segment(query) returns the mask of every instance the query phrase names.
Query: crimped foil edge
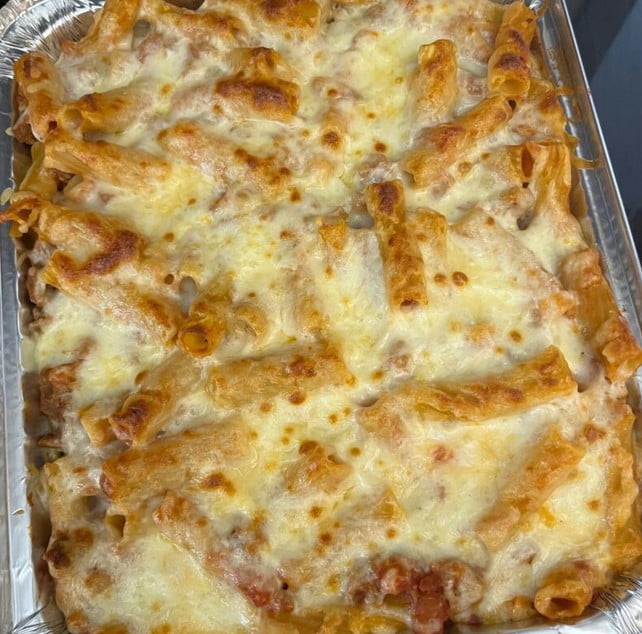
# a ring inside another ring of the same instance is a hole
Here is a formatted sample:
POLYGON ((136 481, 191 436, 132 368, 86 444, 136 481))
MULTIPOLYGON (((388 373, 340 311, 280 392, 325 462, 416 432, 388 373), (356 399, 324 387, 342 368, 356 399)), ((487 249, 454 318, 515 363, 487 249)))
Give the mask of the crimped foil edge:
MULTIPOLYGON (((3 398, 0 425, 0 435, 4 440, 0 454, 0 623, 2 634, 64 634, 68 631, 51 598, 39 596, 29 534, 29 509, 26 499, 26 463, 23 448, 28 440, 21 423, 24 404, 21 389, 21 364, 19 347, 17 270, 14 249, 7 227, 0 227, 0 354, 0 388, 3 398)), ((640 338, 642 310, 642 276, 627 221, 614 179, 563 0, 530 0, 529 4, 536 12, 549 4, 542 29, 544 43, 562 41, 562 60, 546 54, 551 74, 560 85, 564 73, 571 76, 581 99, 584 129, 571 125, 571 131, 579 137, 578 151, 581 156, 602 161, 601 182, 592 184, 584 174, 582 179, 589 198, 590 213, 609 278, 619 302, 629 317, 635 334, 640 338), (604 207, 610 213, 607 218, 600 214, 604 207)), ((0 11, 0 134, 11 125, 11 88, 14 62, 23 54, 36 48, 56 58, 62 38, 77 39, 86 30, 87 22, 82 16, 101 7, 101 0, 10 0, 0 11)), ((451 632, 465 634, 640 634, 642 630, 642 570, 642 566, 620 577, 596 598, 594 615, 572 624, 541 623, 478 627, 458 626, 451 632)), ((0 191, 12 186, 11 173, 12 140, 3 133, 0 137, 0 191)), ((567 116, 573 123, 573 105, 566 103, 567 116)), ((635 385, 638 400, 642 383, 639 373, 635 385)))

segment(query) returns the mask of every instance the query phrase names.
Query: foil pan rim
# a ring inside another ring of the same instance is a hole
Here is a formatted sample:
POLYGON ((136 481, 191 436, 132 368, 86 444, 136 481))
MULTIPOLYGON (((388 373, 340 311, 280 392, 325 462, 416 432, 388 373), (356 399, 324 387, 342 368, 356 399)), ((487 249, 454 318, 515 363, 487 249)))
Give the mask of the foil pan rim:
MULTIPOLYGON (((21 423, 24 404, 21 388, 21 370, 17 317, 19 308, 16 263, 13 245, 5 226, 0 231, 0 315, 0 392, 2 396, 0 430, 3 441, 0 453, 0 633, 5 634, 63 634, 67 631, 57 610, 50 614, 51 600, 39 597, 29 535, 29 513, 26 497, 25 477, 27 464, 22 448, 28 439, 21 423), (16 514, 16 504, 21 506, 21 513, 16 514)), ((62 33, 66 36, 80 34, 75 17, 100 6, 101 0, 9 0, 0 11, 0 191, 11 185, 12 140, 3 131, 11 125, 11 87, 14 61, 21 55, 37 47, 53 55, 58 52, 57 41, 62 33)), ((632 240, 597 119, 563 0, 548 0, 548 11, 555 10, 557 23, 548 25, 565 48, 562 62, 575 68, 574 86, 585 100, 584 111, 594 138, 588 140, 580 135, 580 152, 593 145, 593 150, 604 162, 603 183, 609 191, 600 193, 613 217, 607 224, 593 217, 598 230, 597 243, 612 261, 611 282, 622 267, 626 273, 624 286, 620 285, 618 298, 626 306, 636 334, 640 337, 640 318, 642 314, 642 279, 639 261, 631 258, 632 240), (624 242, 626 254, 617 249, 618 238, 624 242)), ((623 577, 599 597, 594 614, 572 624, 539 623, 535 625, 511 624, 478 628, 459 625, 455 631, 464 634, 553 634, 640 634, 642 630, 642 566, 639 571, 623 577)), ((544 0, 531 0, 527 3, 538 11, 544 4, 544 0)), ((557 62, 549 57, 549 67, 557 62)), ((642 382, 638 374, 638 391, 642 382)), ((555 77, 555 68, 549 68, 555 77)))

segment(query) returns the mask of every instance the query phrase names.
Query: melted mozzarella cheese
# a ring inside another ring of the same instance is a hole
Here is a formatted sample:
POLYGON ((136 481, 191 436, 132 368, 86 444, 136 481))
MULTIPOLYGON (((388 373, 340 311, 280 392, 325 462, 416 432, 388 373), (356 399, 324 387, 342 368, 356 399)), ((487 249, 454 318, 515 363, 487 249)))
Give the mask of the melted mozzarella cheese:
MULTIPOLYGON (((609 540, 595 540, 605 515, 590 502, 604 496, 606 441, 591 448, 572 475, 496 554, 488 551, 474 529, 546 429, 556 424, 567 439, 578 438, 588 416, 576 393, 524 411, 476 423, 427 419, 415 411, 404 416, 404 438, 393 448, 361 426, 360 414, 378 398, 407 379, 455 383, 500 374, 552 345, 559 346, 579 384, 588 383, 597 376, 590 346, 572 318, 546 319, 541 314, 530 274, 497 244, 476 243, 448 231, 446 259, 438 271, 423 263, 428 305, 405 311, 390 311, 378 238, 371 228, 349 228, 345 248, 335 251, 319 239, 316 220, 339 211, 363 216, 362 189, 373 180, 404 178, 408 216, 421 206, 437 210, 453 226, 476 207, 490 214, 507 184, 479 158, 482 154, 525 139, 504 130, 480 142, 464 159, 472 164, 464 175, 451 168, 452 181, 446 189, 414 188, 397 164, 416 137, 408 97, 419 46, 444 37, 456 42, 461 76, 484 81, 483 44, 471 45, 471 2, 390 2, 339 9, 318 34, 302 41, 273 30, 253 35, 252 44, 273 47, 283 56, 300 88, 300 105, 291 122, 269 121, 259 116, 237 119, 218 114, 201 98, 179 103, 178 97, 203 84, 210 86, 232 71, 227 53, 208 45, 199 51, 180 34, 159 29, 163 46, 143 59, 128 43, 103 58, 62 56, 58 64, 69 100, 146 80, 153 88, 155 105, 122 133, 101 135, 110 142, 163 156, 157 133, 185 119, 194 119, 211 133, 258 157, 272 156, 290 171, 289 186, 273 194, 244 181, 225 185, 200 173, 199 166, 173 160, 167 179, 128 190, 98 181, 89 207, 126 221, 150 243, 160 246, 159 271, 174 257, 181 276, 193 278, 199 290, 229 274, 236 303, 251 297, 267 314, 268 332, 252 353, 276 352, 312 337, 300 328, 293 310, 292 271, 305 271, 304 289, 318 306, 324 320, 323 337, 336 346, 355 383, 311 391, 299 405, 281 397, 255 404, 248 384, 248 404, 236 412, 217 410, 203 384, 180 396, 177 409, 163 429, 165 436, 237 413, 253 430, 254 459, 245 466, 221 466, 235 493, 211 492, 191 482, 183 491, 211 521, 216 536, 233 535, 248 518, 261 518, 263 539, 256 547, 263 564, 300 580, 296 601, 297 611, 316 610, 346 600, 341 590, 362 561, 374 555, 400 554, 425 563, 453 557, 485 571, 485 594, 474 616, 491 621, 503 603, 519 595, 532 597, 540 580, 560 561, 581 556, 604 566, 609 540), (336 490, 287 488, 286 481, 310 441, 320 444, 347 473, 336 490), (325 149, 319 140, 325 113, 337 109, 345 123, 340 150, 325 149), (371 512, 381 498, 394 510, 384 519, 371 512)), ((147 510, 132 543, 103 555, 114 567, 115 585, 85 610, 99 625, 125 619, 129 632, 261 632, 261 614, 232 582, 206 573, 186 550, 160 535, 147 510)), ((90 341, 75 379, 74 406, 79 409, 105 399, 119 399, 136 390, 137 378, 169 357, 169 349, 149 342, 128 324, 118 324, 61 292, 48 301, 32 355, 39 370, 72 361, 90 341)), ((584 245, 580 234, 563 239, 539 219, 521 234, 503 218, 497 220, 541 268, 554 274, 562 257, 584 245)), ((204 373, 238 355, 225 344, 210 357, 196 361, 204 373)), ((80 456, 89 449, 75 430, 66 449, 80 456)), ((485 95, 461 94, 456 110, 463 113, 485 95)), ((142 288, 152 283, 137 271, 133 281, 142 288)), ((230 3, 208 2, 209 6, 230 10, 230 3)))

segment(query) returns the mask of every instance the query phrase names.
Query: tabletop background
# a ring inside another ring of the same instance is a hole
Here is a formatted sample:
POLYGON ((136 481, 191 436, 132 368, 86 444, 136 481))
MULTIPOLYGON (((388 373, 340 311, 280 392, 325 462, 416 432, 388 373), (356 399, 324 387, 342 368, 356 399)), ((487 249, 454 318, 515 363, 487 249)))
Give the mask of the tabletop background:
MULTIPOLYGON (((573 22, 574 29, 608 149, 639 253, 642 253, 642 0, 566 0, 573 22)), ((1 7, 7 0, 0 0, 1 7)))

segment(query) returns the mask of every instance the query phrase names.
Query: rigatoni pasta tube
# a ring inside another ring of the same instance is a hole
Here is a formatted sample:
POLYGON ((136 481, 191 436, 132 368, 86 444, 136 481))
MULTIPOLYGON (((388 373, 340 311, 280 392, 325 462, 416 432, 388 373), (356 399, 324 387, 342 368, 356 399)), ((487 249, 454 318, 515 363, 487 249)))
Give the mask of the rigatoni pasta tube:
POLYGON ((22 142, 32 143, 36 140, 43 141, 58 127, 58 114, 64 100, 64 91, 61 79, 58 71, 52 60, 43 52, 33 52, 25 55, 18 60, 14 67, 14 72, 16 84, 16 99, 18 111, 18 117, 12 129, 15 137, 22 142))
POLYGON ((131 36, 133 27, 139 16, 142 0, 106 0, 87 35, 77 42, 67 40, 63 41, 63 51, 68 54, 80 56, 92 52, 108 52, 114 49, 121 40, 131 36))
POLYGON ((297 345, 279 352, 261 357, 237 360, 213 368, 210 373, 208 388, 214 402, 218 407, 234 408, 279 396, 286 398, 294 404, 303 402, 308 391, 315 390, 327 385, 352 385, 354 379, 335 348, 323 342, 309 345, 297 345))
POLYGON ((632 334, 627 323, 620 314, 608 284, 601 270, 599 254, 596 250, 591 248, 578 251, 567 256, 561 265, 560 277, 565 287, 574 292, 577 298, 577 318, 585 329, 597 356, 604 368, 607 377, 612 381, 620 381, 628 379, 642 361, 642 351, 632 334))
POLYGON ((447 245, 448 221, 442 214, 427 208, 418 208, 408 218, 411 232, 417 241, 425 267, 428 271, 428 275, 444 272, 447 260, 447 245))
POLYGON ((293 608, 292 600, 284 590, 280 571, 270 569, 261 560, 259 550, 262 541, 261 537, 260 526, 235 526, 235 533, 241 537, 235 541, 218 538, 215 524, 201 513, 196 505, 187 498, 169 491, 165 496, 161 504, 154 514, 154 520, 158 528, 163 535, 191 554, 207 573, 235 587, 255 606, 269 608, 270 613, 291 612, 293 608))
POLYGON ((20 183, 20 190, 31 192, 41 197, 41 198, 50 200, 54 198, 58 189, 58 181, 55 174, 50 170, 44 169, 44 144, 40 142, 35 142, 31 147, 31 164, 26 174, 20 183))
POLYGON ((438 180, 449 166, 459 159, 463 159, 466 153, 480 140, 491 135, 506 124, 510 118, 512 111, 507 99, 499 94, 485 99, 458 118, 449 123, 444 123, 425 130, 420 134, 413 148, 402 158, 401 167, 412 176, 416 185, 424 187, 438 180))
MULTIPOLYGON (((374 422, 368 422, 379 417, 390 418, 394 410, 401 412, 414 412, 427 419, 439 419, 449 418, 464 422, 478 422, 505 415, 513 414, 571 393, 577 388, 564 357, 558 349, 551 346, 535 357, 521 363, 504 373, 475 381, 455 383, 433 383, 409 379, 396 389, 385 394, 370 408, 363 411, 362 415, 367 425, 374 426, 374 422)), ((393 428, 394 436, 399 434, 393 428)), ((393 424, 394 419, 388 421, 393 424)))
POLYGON ((496 92, 508 97, 514 98, 523 96, 528 92, 530 84, 530 57, 529 48, 535 32, 536 24, 534 12, 520 0, 509 5, 506 9, 495 42, 495 48, 488 62, 488 86, 491 92, 496 92))
POLYGON ((437 123, 449 117, 458 95, 456 49, 453 41, 441 39, 421 46, 418 53, 418 68, 413 78, 411 88, 414 101, 414 114, 419 124, 425 123, 437 123))
POLYGON ((146 188, 150 188, 165 181, 171 175, 171 165, 164 160, 141 150, 124 147, 104 141, 88 141, 77 138, 64 131, 58 130, 51 134, 45 148, 44 166, 106 182, 139 191, 146 188))
POLYGON ((214 280, 199 293, 190 307, 188 316, 179 329, 178 338, 178 344, 184 353, 196 357, 202 357, 212 354, 224 337, 231 317, 232 305, 232 299, 229 281, 225 280, 214 280))
POLYGON ((173 414, 180 399, 191 391, 195 390, 199 382, 201 373, 200 368, 192 363, 192 359, 179 351, 175 351, 144 377, 139 389, 128 396, 124 401, 120 409, 109 416, 109 423, 116 437, 129 444, 137 445, 153 438, 173 414))
POLYGON ((392 310, 410 307, 427 305, 427 296, 423 262, 416 238, 409 228, 405 206, 403 184, 398 180, 371 184, 365 189, 366 207, 374 220, 386 281, 389 304, 392 310))
POLYGON ((175 301, 168 297, 141 289, 131 283, 115 285, 110 277, 94 279, 89 285, 85 276, 79 275, 77 269, 69 257, 56 251, 42 273, 42 281, 86 303, 102 313, 108 318, 121 320, 138 328, 144 335, 164 345, 173 345, 178 325, 182 317, 178 306, 175 301))
POLYGON ((548 429, 538 443, 532 447, 529 457, 510 477, 509 481, 501 491, 493 507, 476 525, 475 531, 490 550, 494 551, 502 547, 519 525, 525 516, 538 510, 556 488, 566 481, 572 471, 584 455, 585 450, 562 436, 557 427, 553 426, 548 429))
POLYGON ((582 561, 562 562, 546 576, 535 595, 534 602, 535 607, 540 614, 552 620, 556 620, 580 616, 591 601, 596 587, 600 585, 601 577, 589 562, 582 561))
POLYGON ((242 21, 232 15, 212 10, 193 11, 161 0, 145 0, 144 7, 144 16, 151 21, 159 23, 169 30, 179 33, 196 45, 208 45, 213 39, 218 46, 224 45, 229 46, 237 45, 244 38, 245 30, 242 21))
POLYGON ((83 134, 99 132, 114 133, 122 132, 130 126, 151 106, 154 95, 152 88, 142 83, 137 85, 120 88, 100 93, 93 93, 85 95, 75 101, 66 104, 61 110, 60 119, 66 127, 79 129, 83 134))
POLYGON ((273 155, 257 156, 252 154, 228 140, 211 133, 202 125, 193 121, 182 121, 160 132, 157 138, 161 146, 171 154, 185 161, 197 169, 206 177, 223 186, 235 182, 248 182, 264 191, 276 194, 285 190, 290 183, 291 173, 288 167, 277 162, 273 155))
POLYGON ((461 220, 449 228, 451 238, 461 247, 474 249, 478 255, 503 263, 504 266, 513 268, 522 278, 524 287, 529 291, 533 307, 550 323, 570 313, 576 307, 572 294, 565 290, 559 280, 542 267, 541 263, 530 250, 525 249, 519 238, 513 235, 492 218, 479 209, 474 209, 461 220), (494 249, 494 244, 502 244, 502 250, 494 249))
POLYGON ((101 486, 112 501, 116 510, 125 514, 136 511, 143 502, 170 489, 177 489, 189 482, 195 482, 212 471, 223 466, 237 465, 253 458, 253 454, 249 427, 240 419, 228 419, 220 422, 205 423, 174 435, 162 438, 144 447, 133 447, 106 460, 103 464, 101 486))

